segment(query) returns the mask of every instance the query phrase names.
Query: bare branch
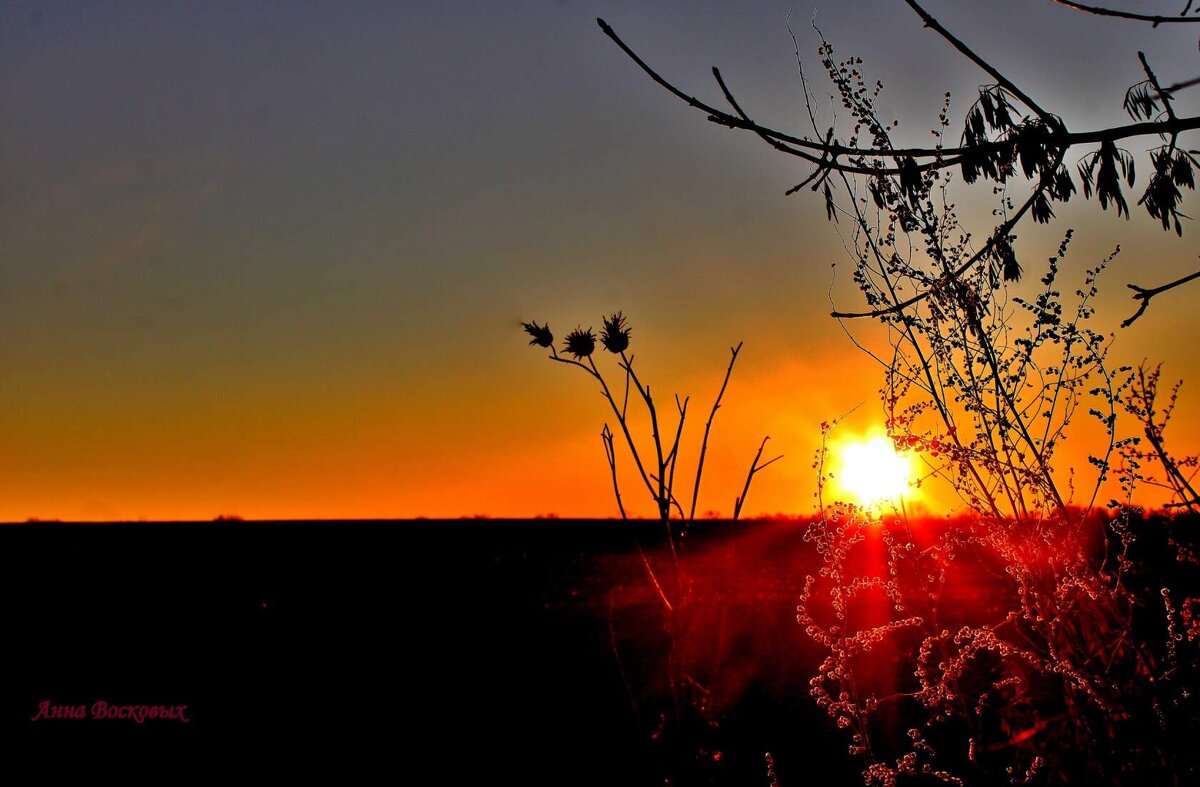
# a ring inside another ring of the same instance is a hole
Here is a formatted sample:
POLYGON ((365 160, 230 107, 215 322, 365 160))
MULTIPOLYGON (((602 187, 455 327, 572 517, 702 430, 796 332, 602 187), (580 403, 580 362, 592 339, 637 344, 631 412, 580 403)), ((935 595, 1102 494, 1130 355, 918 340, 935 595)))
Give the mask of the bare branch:
POLYGON ((1200 277, 1200 270, 1158 287, 1152 288, 1144 288, 1135 284, 1128 284, 1127 287, 1135 291, 1132 299, 1142 301, 1135 314, 1121 323, 1121 327, 1126 328, 1143 315, 1153 297, 1157 295, 1189 282, 1200 277))
POLYGON ((618 407, 607 383, 589 356, 587 366, 575 360, 562 358, 551 348, 550 360, 579 367, 599 382, 601 386, 601 393, 609 404, 617 418, 635 461, 636 466, 648 490, 653 495, 654 491, 643 465, 641 458, 628 427, 625 415, 618 407))
POLYGON ((782 454, 760 465, 759 463, 766 444, 770 437, 766 436, 763 440, 758 449, 746 478, 745 484, 741 495, 735 499, 735 503, 733 519, 738 520, 749 490, 751 482, 756 473, 762 470, 783 458, 782 454))
MULTIPOLYGON (((1143 14, 1099 7, 1070 0, 1051 0, 1058 4, 1071 9, 1095 15, 1150 23, 1157 27, 1161 24, 1176 23, 1193 23, 1200 22, 1200 17, 1176 16, 1167 16, 1148 14, 1143 14)), ((1189 10, 1185 7, 1184 14, 1189 10)))
POLYGON ((1170 120, 1176 120, 1176 115, 1171 104, 1171 98, 1170 94, 1166 93, 1159 82, 1154 72, 1151 68, 1144 52, 1139 51, 1138 56, 1149 81, 1159 98, 1162 102, 1166 113, 1170 120))
MULTIPOLYGON (((666 464, 664 460, 663 445, 658 419, 657 410, 648 385, 643 386, 632 366, 632 357, 627 357, 623 351, 621 357, 621 366, 626 372, 641 396, 649 414, 651 423, 652 437, 656 453, 658 474, 650 476, 658 486, 657 493, 651 488, 651 493, 656 502, 661 519, 665 522, 669 519, 670 512, 669 499, 667 494, 665 474, 666 464)), ((670 541, 671 550, 674 555, 674 542, 670 541)))
POLYGON ((991 76, 1000 85, 1006 89, 1044 120, 1058 120, 1043 109, 1030 97, 994 67, 982 58, 946 29, 914 0, 905 0, 908 6, 921 17, 926 26, 931 28, 962 54, 991 76))
MULTIPOLYGON (((840 145, 831 145, 793 136, 767 127, 763 127, 720 110, 680 90, 656 72, 629 47, 603 19, 598 18, 597 22, 603 32, 655 82, 690 106, 707 114, 712 121, 729 127, 750 130, 782 142, 820 154, 853 155, 881 155, 881 151, 845 147, 840 145)), ((932 155, 933 151, 925 149, 889 151, 887 155, 932 155)), ((820 163, 820 159, 810 153, 793 152, 793 155, 802 155, 813 163, 820 163)), ((859 168, 858 174, 872 174, 877 171, 859 168)))
POLYGON ((666 492, 671 501, 676 504, 682 519, 683 515, 682 507, 677 504, 673 491, 674 485, 675 471, 679 453, 679 449, 682 433, 686 419, 688 405, 691 397, 686 397, 681 401, 676 394, 675 400, 679 414, 679 419, 676 434, 666 460, 668 476, 668 481, 666 485, 666 492))
POLYGON ((620 492, 616 469, 615 448, 613 441, 613 435, 607 424, 603 426, 601 437, 610 471, 613 484, 614 492, 622 520, 628 519, 622 500, 620 492))
POLYGON ((705 426, 694 483, 693 494, 688 521, 694 520, 699 491, 712 423, 719 408, 738 355, 742 347, 742 342, 739 342, 736 347, 731 347, 731 358, 723 381, 705 426))
POLYGON ((1168 94, 1174 94, 1174 93, 1200 84, 1200 78, 1191 79, 1179 82, 1165 88, 1164 87, 1164 92, 1168 94))
MULTIPOLYGON (((907 157, 917 160, 916 172, 945 169, 963 164, 963 156, 991 153, 1012 148, 1012 142, 1007 140, 991 141, 970 147, 940 148, 890 148, 885 149, 850 147, 829 140, 821 141, 798 137, 754 122, 738 106, 719 71, 714 68, 714 75, 737 114, 730 114, 683 92, 657 73, 628 46, 602 18, 597 22, 606 35, 655 82, 690 106, 705 113, 710 121, 731 128, 751 131, 782 152, 795 156, 822 169, 827 168, 852 174, 879 176, 900 174, 902 168, 889 162, 907 157), (843 158, 861 158, 870 161, 869 165, 850 162, 843 158)), ((1066 148, 1151 135, 1163 135, 1200 129, 1200 116, 1131 124, 1082 132, 1067 132, 1058 118, 1053 118, 1050 139, 1055 145, 1066 148)), ((988 74, 1003 81, 1004 87, 1023 101, 1032 102, 1017 87, 989 66, 988 74)), ((1194 84, 1190 82, 1165 88, 1164 92, 1169 93, 1194 84)), ((1029 102, 1029 108, 1046 118, 1035 104, 1029 102)))

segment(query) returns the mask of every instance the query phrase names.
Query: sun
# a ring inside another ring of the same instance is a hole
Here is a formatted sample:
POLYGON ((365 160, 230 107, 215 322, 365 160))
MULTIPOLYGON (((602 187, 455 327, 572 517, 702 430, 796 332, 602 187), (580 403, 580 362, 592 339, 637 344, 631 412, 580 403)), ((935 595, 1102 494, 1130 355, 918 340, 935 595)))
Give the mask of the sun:
POLYGON ((909 491, 910 465, 908 457, 897 453, 887 437, 876 437, 865 441, 845 443, 838 451, 841 467, 838 480, 845 491, 857 498, 856 503, 865 508, 872 508, 887 504, 895 504, 909 491))

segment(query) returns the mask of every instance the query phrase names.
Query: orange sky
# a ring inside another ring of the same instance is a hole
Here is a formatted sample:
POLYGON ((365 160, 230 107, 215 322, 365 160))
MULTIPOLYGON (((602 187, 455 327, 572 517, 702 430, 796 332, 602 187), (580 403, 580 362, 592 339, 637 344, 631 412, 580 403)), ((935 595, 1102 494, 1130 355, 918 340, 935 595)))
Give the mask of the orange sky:
MULTIPOLYGON (((431 517, 616 515, 598 433, 608 414, 588 379, 526 347, 521 320, 549 321, 558 335, 621 308, 631 321, 639 368, 667 406, 673 392, 695 397, 680 473, 690 479, 699 435, 733 343, 746 342, 714 431, 699 511, 729 513, 761 436, 787 458, 755 479, 747 512, 810 512, 819 424, 861 404, 841 431, 866 434, 880 424, 879 373, 827 316, 831 305, 856 306, 846 251, 815 195, 782 196, 806 172, 747 136, 717 128, 652 85, 594 27, 601 14, 669 75, 715 101, 707 68, 716 62, 766 121, 795 128, 800 106, 784 1, 743 9, 715 2, 650 8, 613 1, 575 4, 408 3, 372 8, 320 6, 287 13, 236 4, 171 9, 141 4, 99 13, 86 4, 0 6, 0 170, 0 359, 0 518, 137 519, 431 517)), ((1018 251, 1033 274, 1068 225, 1077 235, 1061 281, 1070 285, 1118 241, 1125 249, 1102 283, 1100 314, 1118 362, 1164 361, 1166 378, 1188 380, 1170 438, 1181 450, 1198 448, 1199 370, 1190 338, 1200 331, 1194 289, 1163 296, 1131 330, 1115 328, 1131 311, 1125 283, 1156 284, 1195 268, 1197 228, 1177 240, 1136 209, 1129 222, 1078 198, 1050 228, 1023 229, 1018 251)), ((1079 129, 1124 122, 1120 97, 1139 76, 1136 49, 1152 50, 1165 79, 1193 77, 1194 37, 1074 18, 1048 3, 1022 3, 1030 23, 1020 39, 997 36, 1012 8, 947 2, 929 6, 1079 129), (1097 49, 1127 57, 1083 57, 1097 49)), ((888 83, 882 105, 921 141, 945 88, 956 92, 958 114, 983 78, 905 12, 856 0, 820 10, 824 33, 888 83)), ((978 235, 991 228, 987 194, 963 195, 963 213, 978 235)), ((1062 461, 1086 466, 1087 438, 1068 441, 1062 461)), ((651 513, 627 479, 632 511, 651 513)), ((1179 113, 1194 111, 1195 98, 1181 94, 1179 113)), ((801 33, 806 58, 817 42, 801 33)))

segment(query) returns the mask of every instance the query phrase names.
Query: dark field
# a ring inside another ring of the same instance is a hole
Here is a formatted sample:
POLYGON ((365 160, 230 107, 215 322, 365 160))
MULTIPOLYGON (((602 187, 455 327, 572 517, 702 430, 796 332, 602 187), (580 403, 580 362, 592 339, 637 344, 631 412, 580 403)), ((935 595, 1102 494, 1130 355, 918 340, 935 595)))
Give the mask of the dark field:
POLYGON ((7 767, 32 758, 43 768, 96 756, 125 768, 129 779, 148 758, 165 759, 182 775, 199 769, 225 771, 240 758, 273 772, 330 764, 350 774, 367 767, 402 783, 433 783, 423 773, 441 774, 436 783, 662 784, 668 770, 679 783, 768 784, 763 753, 771 751, 781 786, 811 783, 814 757, 852 784, 861 781, 842 741, 807 695, 818 654, 794 620, 797 596, 816 559, 798 523, 697 523, 683 543, 682 562, 693 601, 680 625, 677 653, 709 694, 704 719, 687 736, 657 733, 660 713, 670 713, 666 680, 669 637, 634 539, 639 539, 654 565, 666 571, 660 527, 653 523, 463 520, 382 522, 34 524, 0 526, 0 603, 6 680, 0 683, 0 722, 7 767), (187 706, 188 724, 172 719, 95 719, 89 711, 98 700, 117 706, 187 706), (31 720, 44 700, 58 706, 88 706, 89 717, 31 720))

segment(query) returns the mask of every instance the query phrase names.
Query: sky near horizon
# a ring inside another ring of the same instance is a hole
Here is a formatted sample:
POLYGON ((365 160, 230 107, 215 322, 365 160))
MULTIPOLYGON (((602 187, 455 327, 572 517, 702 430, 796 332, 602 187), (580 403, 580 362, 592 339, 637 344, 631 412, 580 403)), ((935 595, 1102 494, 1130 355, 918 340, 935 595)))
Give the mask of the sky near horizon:
MULTIPOLYGON (((819 76, 813 19, 842 55, 856 54, 886 86, 880 106, 916 141, 926 142, 945 90, 953 91, 956 126, 984 76, 920 23, 902 2, 439 2, 395 3, 6 2, 0 5, 0 360, 0 521, 148 519, 523 516, 612 516, 617 513, 598 434, 608 414, 591 381, 526 346, 521 321, 548 321, 558 336, 619 309, 629 317, 639 368, 657 392, 693 395, 691 428, 701 429, 734 343, 746 342, 713 432, 699 510, 729 514, 761 437, 786 458, 755 479, 748 512, 811 512, 818 425, 861 404, 840 428, 848 435, 870 433, 881 424, 880 373, 828 316, 830 305, 857 306, 842 242, 815 195, 783 196, 807 171, 745 134, 717 127, 652 83, 597 28, 600 15, 655 68, 689 92, 719 104, 709 68, 717 64, 748 110, 767 125, 804 130, 789 18, 809 74, 819 76)), ((1165 82, 1196 77, 1196 26, 1151 27, 1083 16, 1044 0, 929 2, 931 13, 1077 130, 1128 122, 1121 108, 1125 88, 1142 78, 1136 51, 1144 49, 1165 82)), ((1200 445, 1195 288, 1162 296, 1129 331, 1116 328, 1132 311, 1125 283, 1157 284, 1194 270, 1200 227, 1190 222, 1181 241, 1135 207, 1129 222, 1078 197, 1051 227, 1022 237, 1028 270, 1051 253, 1068 225, 1077 231, 1064 276, 1072 283, 1118 242, 1123 251, 1101 284, 1100 315, 1118 362, 1164 361, 1165 377, 1186 380, 1171 437, 1181 449, 1200 445)), ((964 191, 967 219, 980 233, 990 227, 987 202, 964 191)), ((681 469, 689 479, 698 445, 686 440, 681 469)), ((1197 96, 1184 92, 1176 109, 1195 115, 1197 96)))

